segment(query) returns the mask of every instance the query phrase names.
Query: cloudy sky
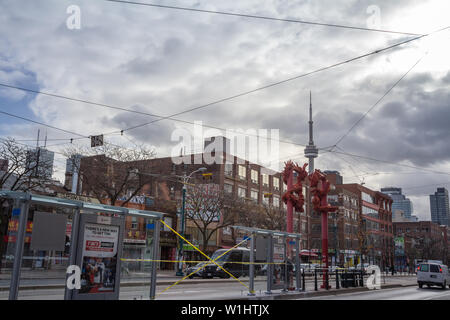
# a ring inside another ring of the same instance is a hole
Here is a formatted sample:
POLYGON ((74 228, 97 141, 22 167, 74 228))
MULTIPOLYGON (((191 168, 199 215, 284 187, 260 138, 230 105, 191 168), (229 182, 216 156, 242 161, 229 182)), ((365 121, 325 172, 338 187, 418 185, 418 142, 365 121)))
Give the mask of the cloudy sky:
MULTIPOLYGON (((0 21, 0 83, 21 87, 163 116, 167 116, 287 79, 401 42, 414 37, 402 34, 374 32, 167 9, 97 0, 1 0, 0 21), (67 12, 72 4, 80 8, 80 28, 73 29, 73 11, 67 12)), ((279 129, 280 139, 297 144, 280 143, 278 160, 304 161, 302 144, 308 143, 307 124, 310 89, 313 96, 316 145, 320 148, 332 146, 403 76, 414 66, 404 79, 346 136, 332 152, 322 152, 315 165, 321 170, 340 170, 346 183, 361 182, 376 190, 384 186, 399 186, 413 201, 416 214, 422 219, 430 220, 428 196, 439 186, 450 187, 450 58, 450 31, 446 30, 382 53, 276 86, 181 115, 174 118, 229 129, 279 129), (341 154, 347 153, 394 163, 398 165, 341 154)), ((450 2, 440 0, 400 0, 396 1, 330 0, 301 1, 289 0, 242 0, 238 1, 202 0, 145 1, 149 3, 360 27, 423 34, 449 26, 450 2)), ((164 120, 132 130, 127 129, 159 118, 142 115, 0 87, 0 110, 38 121, 85 136, 104 133, 107 141, 132 148, 134 142, 155 146, 159 156, 169 156, 176 143, 171 141, 171 135, 178 127, 191 131, 193 126, 170 120, 164 120), (124 137, 116 133, 124 130, 124 137)), ((49 150, 61 151, 68 145, 60 145, 80 136, 48 128, 0 114, 0 135, 13 137, 34 146, 38 129, 47 134, 49 150)), ((55 177, 63 181, 65 166, 63 157, 57 153, 55 177)), ((88 139, 79 139, 76 144, 88 144, 88 139)))

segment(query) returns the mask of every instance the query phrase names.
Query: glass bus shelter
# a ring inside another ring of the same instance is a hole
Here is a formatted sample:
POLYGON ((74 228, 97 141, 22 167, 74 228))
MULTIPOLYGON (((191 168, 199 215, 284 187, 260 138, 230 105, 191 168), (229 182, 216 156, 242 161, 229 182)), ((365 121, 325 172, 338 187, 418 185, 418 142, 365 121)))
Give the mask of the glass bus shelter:
POLYGON ((159 237, 164 213, 92 203, 75 200, 44 196, 24 192, 0 191, 1 209, 8 213, 8 231, 4 240, 6 244, 4 252, 0 252, 2 256, 1 269, 10 271, 9 300, 16 300, 19 296, 19 286, 22 271, 31 274, 35 277, 27 282, 36 281, 43 277, 56 287, 56 282, 66 300, 100 300, 119 299, 122 271, 127 269, 125 261, 121 266, 122 258, 123 241, 125 230, 125 217, 130 216, 140 218, 145 225, 147 238, 145 251, 147 259, 147 273, 142 272, 141 276, 150 278, 150 287, 148 292, 140 295, 155 299, 157 262, 159 255, 159 237), (81 289, 71 288, 66 285, 71 274, 65 272, 69 266, 79 266, 81 289), (51 279, 51 274, 59 274, 55 279, 51 279))

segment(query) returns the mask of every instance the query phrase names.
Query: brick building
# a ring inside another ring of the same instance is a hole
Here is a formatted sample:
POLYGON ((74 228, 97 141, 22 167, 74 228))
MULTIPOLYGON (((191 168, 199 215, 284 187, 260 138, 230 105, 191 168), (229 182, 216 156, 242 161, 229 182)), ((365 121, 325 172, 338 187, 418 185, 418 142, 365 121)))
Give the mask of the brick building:
POLYGON ((398 239, 400 243, 404 243, 404 248, 396 251, 395 260, 395 265, 397 269, 403 270, 408 267, 413 268, 417 260, 441 260, 445 263, 448 263, 448 234, 449 232, 447 226, 441 226, 430 221, 420 221, 416 222, 393 222, 395 238, 398 239))
MULTIPOLYGON (((228 154, 218 153, 215 163, 208 164, 204 154, 195 154, 182 156, 183 162, 179 163, 171 157, 159 158, 126 163, 126 167, 137 167, 136 180, 140 177, 146 177, 146 183, 134 198, 150 199, 151 203, 163 200, 175 204, 166 223, 175 230, 179 230, 176 212, 181 210, 182 196, 182 178, 203 167, 212 175, 206 179, 200 172, 193 175, 188 182, 195 184, 215 184, 226 194, 257 205, 270 207, 285 211, 286 207, 281 199, 283 193, 286 189, 280 173, 228 154)), ((142 228, 145 224, 141 221, 127 221, 126 228, 125 242, 128 249, 129 258, 142 258, 145 247, 142 228)), ((232 228, 226 227, 219 230, 211 237, 205 250, 210 253, 218 248, 226 248, 236 245, 237 237, 232 228)), ((161 240, 161 260, 176 260, 176 240, 167 236, 167 246, 163 245, 165 237, 162 233, 161 240)), ((202 240, 198 229, 192 221, 187 220, 185 227, 185 237, 195 245, 200 245, 202 240)), ((294 232, 306 231, 306 214, 294 214, 294 232)), ((125 166, 121 163, 112 163, 111 168, 100 167, 97 173, 101 177, 112 177, 118 170, 113 167, 125 166)), ((118 197, 115 205, 119 205, 134 192, 133 183, 129 183, 124 190, 124 197, 118 197)), ((95 191, 89 186, 81 182, 79 188, 82 194, 93 196, 95 191)), ((84 169, 93 162, 93 157, 81 158, 80 180, 84 169)), ((130 201, 125 205, 134 207, 138 205, 140 209, 151 210, 155 208, 145 203, 138 203, 130 201)), ((186 246, 187 258, 195 259, 200 258, 195 250, 191 246, 186 246)), ((216 157, 214 151, 211 156, 216 157)), ((212 223, 211 228, 216 227, 212 223)))
MULTIPOLYGON (((206 172, 213 174, 207 178, 203 177, 201 173, 194 174, 189 183, 198 184, 206 183, 218 185, 220 190, 234 198, 240 198, 260 206, 264 205, 285 210, 286 206, 281 199, 283 193, 286 189, 280 173, 231 155, 222 154, 223 160, 218 163, 206 164, 202 154, 195 154, 184 156, 184 163, 174 164, 172 157, 160 158, 146 161, 149 173, 162 176, 154 181, 166 184, 167 196, 181 204, 182 184, 173 179, 173 177, 188 175, 202 167, 206 168, 206 172), (200 159, 201 163, 193 164, 195 159, 200 159)), ((236 245, 236 236, 233 229, 228 227, 219 230, 215 236, 211 238, 207 251, 212 251, 220 247, 227 248, 236 245)), ((200 236, 192 221, 187 221, 185 232, 187 238, 195 244, 199 244, 200 236)), ((294 214, 294 231, 306 231, 306 213, 294 214)), ((162 195, 157 192, 159 188, 152 188, 156 192, 151 195, 156 199, 162 195)))
POLYGON ((359 245, 358 237, 359 219, 359 211, 358 198, 356 194, 347 190, 340 185, 338 185, 331 188, 328 198, 330 205, 338 207, 338 212, 330 214, 329 221, 329 247, 332 254, 336 257, 337 265, 348 267, 354 266, 358 263, 359 245))

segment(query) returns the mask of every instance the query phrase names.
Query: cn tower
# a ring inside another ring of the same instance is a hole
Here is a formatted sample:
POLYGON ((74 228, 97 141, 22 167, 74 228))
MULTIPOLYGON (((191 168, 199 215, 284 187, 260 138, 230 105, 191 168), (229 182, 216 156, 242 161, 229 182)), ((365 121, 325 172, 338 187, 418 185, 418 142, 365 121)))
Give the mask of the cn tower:
POLYGON ((312 174, 314 171, 314 159, 318 157, 318 148, 315 146, 313 138, 313 130, 312 109, 312 95, 310 91, 310 99, 309 120, 309 142, 308 146, 306 146, 304 153, 305 153, 305 157, 309 159, 309 164, 308 166, 309 170, 309 174, 312 174))

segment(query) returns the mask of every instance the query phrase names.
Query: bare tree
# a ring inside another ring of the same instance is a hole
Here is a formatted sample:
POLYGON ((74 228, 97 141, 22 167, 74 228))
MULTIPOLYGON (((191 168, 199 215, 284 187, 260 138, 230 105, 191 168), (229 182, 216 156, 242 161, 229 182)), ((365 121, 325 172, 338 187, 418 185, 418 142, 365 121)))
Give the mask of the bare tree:
POLYGON ((208 243, 212 236, 219 230, 234 224, 236 220, 236 207, 233 203, 233 199, 224 194, 220 189, 219 185, 215 184, 203 184, 199 185, 193 186, 187 188, 186 199, 186 205, 185 214, 186 218, 193 222, 198 229, 202 237, 202 245, 201 247, 204 252, 207 249, 208 243))
MULTIPOLYGON (((0 139, 0 190, 21 191, 25 192, 27 191, 44 192, 51 179, 51 174, 52 164, 43 157, 40 156, 41 149, 32 150, 29 147, 19 144, 12 138, 0 139)), ((10 218, 11 211, 9 206, 5 206, 5 200, 0 200, 0 267, 2 257, 6 244, 4 240, 8 230, 8 222, 10 218)))
POLYGON ((73 169, 78 171, 81 185, 81 193, 88 195, 93 196, 103 203, 107 202, 107 204, 124 206, 137 195, 141 193, 144 186, 152 182, 152 177, 145 174, 148 170, 148 160, 152 159, 156 155, 155 151, 142 145, 131 149, 109 144, 104 144, 106 145, 94 148, 82 147, 71 147, 66 150, 65 154, 72 162, 73 169), (76 160, 77 155, 81 155, 81 161, 76 160))
POLYGON ((287 230, 286 229, 286 211, 279 207, 275 207, 264 203, 261 207, 262 219, 261 223, 259 227, 263 229, 283 231, 287 230))
POLYGON ((47 184, 51 181, 51 175, 46 174, 52 169, 52 163, 39 156, 41 151, 39 148, 35 150, 30 150, 30 148, 19 144, 12 138, 7 138, 9 139, 0 140, 0 160, 2 164, 0 167, 0 189, 4 189, 14 191, 27 191, 31 190, 44 189, 47 184))

